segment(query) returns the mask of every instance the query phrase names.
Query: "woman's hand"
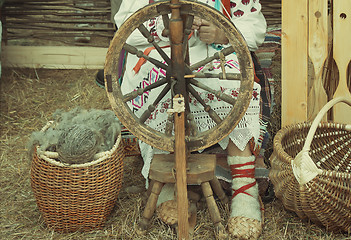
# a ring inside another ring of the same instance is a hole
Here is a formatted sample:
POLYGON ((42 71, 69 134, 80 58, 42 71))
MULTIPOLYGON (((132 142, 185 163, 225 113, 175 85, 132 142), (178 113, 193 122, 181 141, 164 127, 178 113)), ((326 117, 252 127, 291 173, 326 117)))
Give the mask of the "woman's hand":
POLYGON ((196 19, 196 23, 200 22, 200 25, 197 30, 198 30, 200 40, 208 44, 216 43, 217 44, 228 44, 228 40, 224 33, 224 31, 216 27, 214 24, 203 19, 197 20, 195 16, 194 20, 193 29, 194 27, 198 26, 194 24, 196 19))
POLYGON ((192 30, 199 30, 202 24, 202 19, 200 17, 196 16, 195 16, 193 21, 192 30))

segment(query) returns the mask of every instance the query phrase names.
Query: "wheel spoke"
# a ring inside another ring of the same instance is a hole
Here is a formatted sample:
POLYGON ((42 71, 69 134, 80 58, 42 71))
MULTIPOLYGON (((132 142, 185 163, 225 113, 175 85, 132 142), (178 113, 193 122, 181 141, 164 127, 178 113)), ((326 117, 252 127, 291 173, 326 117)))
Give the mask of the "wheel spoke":
POLYGON ((160 61, 146 55, 141 51, 140 51, 136 48, 133 46, 126 43, 123 48, 124 49, 129 53, 130 53, 137 56, 137 57, 146 59, 147 60, 154 64, 156 66, 165 70, 167 69, 167 65, 161 62, 160 61))
POLYGON ((223 49, 219 52, 217 52, 212 56, 206 58, 201 61, 190 66, 190 70, 193 71, 199 68, 200 67, 205 65, 216 59, 220 59, 221 53, 220 53, 221 51, 223 55, 226 56, 234 52, 234 48, 231 46, 223 49))
POLYGON ((169 113, 167 120, 165 130, 165 135, 168 136, 172 136, 172 134, 174 123, 174 116, 170 114, 169 113))
POLYGON ((192 113, 188 113, 187 115, 187 119, 189 123, 190 133, 193 136, 197 136, 198 132, 198 130, 194 117, 192 113))
POLYGON ((208 105, 205 102, 199 95, 193 87, 189 85, 188 87, 189 91, 200 103, 204 108, 204 111, 208 113, 211 118, 216 124, 220 124, 222 121, 222 120, 214 110, 208 105))
POLYGON ((209 92, 213 94, 218 98, 234 106, 236 104, 236 100, 229 95, 221 92, 222 91, 216 90, 215 90, 198 81, 194 79, 190 79, 190 83, 199 88, 209 92))
POLYGON ((167 83, 167 79, 163 77, 164 78, 159 78, 161 79, 149 85, 144 88, 140 88, 137 90, 124 95, 123 96, 123 101, 126 102, 130 101, 134 99, 138 96, 143 94, 144 92, 149 91, 163 85, 163 84, 167 83))
POLYGON ((183 49, 184 57, 185 59, 187 52, 188 40, 190 33, 191 35, 192 29, 190 28, 192 28, 194 17, 193 15, 188 15, 185 22, 184 36, 183 41, 183 49))
POLYGON ((149 105, 147 110, 145 110, 141 117, 139 119, 139 123, 143 123, 150 117, 151 113, 155 110, 156 106, 168 92, 170 90, 171 86, 171 84, 167 84, 166 86, 161 92, 152 104, 149 105))
POLYGON ((147 37, 148 42, 152 44, 158 52, 162 58, 163 58, 168 65, 172 64, 171 63, 171 59, 169 57, 155 41, 154 38, 143 24, 141 24, 138 28, 139 30, 146 39, 147 37))
POLYGON ((189 78, 189 77, 194 78, 215 78, 229 80, 241 80, 241 74, 239 73, 226 73, 225 76, 223 72, 222 72, 215 74, 209 73, 205 73, 199 72, 191 75, 187 75, 184 77, 189 78))
POLYGON ((170 22, 168 14, 164 14, 162 15, 163 23, 165 28, 165 32, 168 37, 169 34, 169 24, 170 22))

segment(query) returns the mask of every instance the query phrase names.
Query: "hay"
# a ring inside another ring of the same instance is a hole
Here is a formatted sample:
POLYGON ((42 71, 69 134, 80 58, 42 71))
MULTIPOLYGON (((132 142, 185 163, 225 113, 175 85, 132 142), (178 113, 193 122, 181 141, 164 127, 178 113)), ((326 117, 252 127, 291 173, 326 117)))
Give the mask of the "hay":
MULTIPOLYGON (((54 239, 58 240, 81 239, 177 239, 176 235, 173 230, 154 217, 152 221, 148 235, 141 237, 137 236, 134 229, 143 208, 142 204, 144 192, 131 193, 128 189, 138 187, 143 190, 144 180, 140 173, 142 166, 142 160, 138 157, 129 157, 125 159, 124 180, 117 204, 104 229, 87 233, 78 232, 66 234, 57 233, 47 229, 36 205, 30 185, 29 175, 30 163, 25 146, 31 133, 40 129, 50 120, 53 113, 58 109, 68 111, 78 106, 88 109, 92 108, 105 110, 111 108, 104 90, 96 86, 94 81, 96 70, 63 70, 3 69, 3 75, 1 80, 0 105, 1 109, 0 116, 0 203, 0 239, 54 239)), ((261 239, 318 239, 322 240, 345 239, 351 237, 346 234, 337 234, 329 233, 313 224, 299 219, 294 213, 288 212, 284 209, 280 201, 275 200, 270 203, 266 203, 265 226, 261 239)), ((193 239, 214 239, 213 226, 203 201, 199 207, 197 222, 193 239)), ((225 224, 228 217, 228 212, 224 207, 220 206, 221 215, 225 224)))

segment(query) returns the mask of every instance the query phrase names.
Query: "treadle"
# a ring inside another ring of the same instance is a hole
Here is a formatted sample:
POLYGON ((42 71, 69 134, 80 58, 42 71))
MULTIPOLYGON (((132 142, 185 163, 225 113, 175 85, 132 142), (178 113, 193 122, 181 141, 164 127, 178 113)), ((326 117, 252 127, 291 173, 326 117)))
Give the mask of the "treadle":
MULTIPOLYGON (((187 160, 187 184, 199 184, 210 181, 215 177, 214 173, 216 165, 216 155, 210 154, 190 154, 187 160)), ((156 154, 153 159, 150 167, 149 178, 156 181, 166 183, 175 183, 175 165, 174 154, 156 154)))

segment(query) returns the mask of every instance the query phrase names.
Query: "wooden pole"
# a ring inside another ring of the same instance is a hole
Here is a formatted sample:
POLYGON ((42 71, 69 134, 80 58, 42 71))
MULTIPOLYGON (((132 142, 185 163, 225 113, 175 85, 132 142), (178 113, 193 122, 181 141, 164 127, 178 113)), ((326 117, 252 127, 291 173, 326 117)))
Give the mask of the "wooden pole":
POLYGON ((187 151, 185 141, 185 107, 184 98, 188 99, 184 77, 185 69, 183 50, 183 39, 184 35, 183 26, 183 21, 180 14, 180 5, 179 0, 171 0, 171 18, 169 23, 171 47, 171 60, 172 72, 171 74, 175 81, 173 88, 175 95, 173 99, 174 117, 175 139, 176 184, 177 192, 178 218, 178 239, 189 239, 188 205, 186 170, 186 153, 187 151), (184 108, 181 112, 179 108, 181 104, 184 108))
POLYGON ((176 79, 175 83, 173 87, 175 94, 181 94, 186 100, 187 98, 186 86, 184 77, 185 75, 185 67, 183 51, 183 38, 184 34, 183 21, 180 14, 180 6, 179 1, 172 0, 171 6, 172 12, 171 11, 170 28, 171 54, 172 66, 172 76, 176 79))
POLYGON ((174 96, 173 106, 174 110, 175 134, 175 154, 176 176, 177 202, 178 212, 178 239, 189 239, 189 233, 188 210, 187 182, 186 173, 186 161, 187 155, 185 140, 185 116, 184 109, 185 111, 184 99, 180 95, 174 96), (177 105, 182 105, 183 110, 179 111, 177 105))

